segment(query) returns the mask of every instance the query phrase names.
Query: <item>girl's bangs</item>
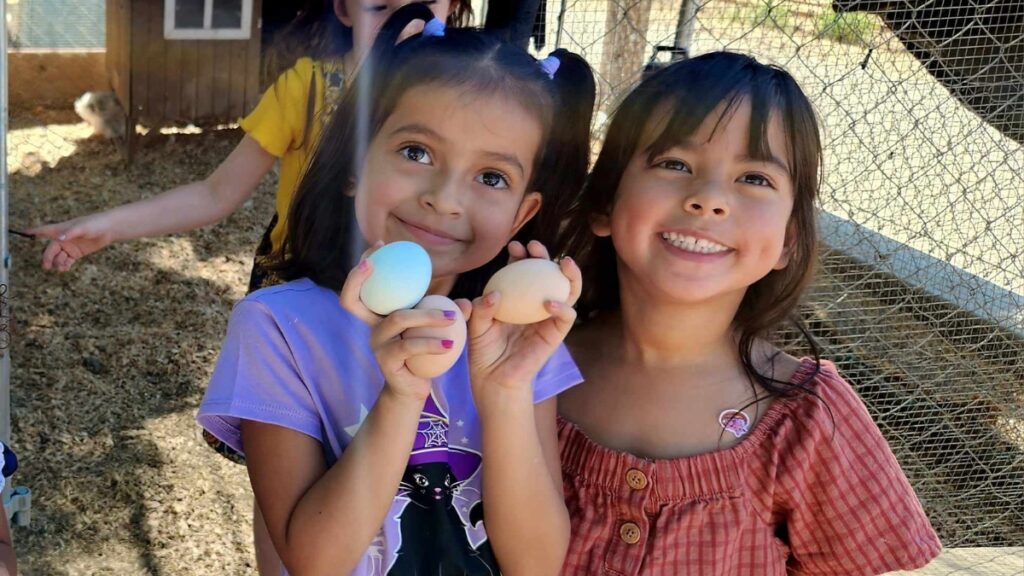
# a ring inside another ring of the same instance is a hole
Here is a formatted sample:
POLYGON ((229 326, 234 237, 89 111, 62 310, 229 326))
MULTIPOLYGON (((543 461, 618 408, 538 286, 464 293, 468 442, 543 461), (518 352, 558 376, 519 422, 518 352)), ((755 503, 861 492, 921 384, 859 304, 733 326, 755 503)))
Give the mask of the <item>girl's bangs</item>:
MULTIPOLYGON (((673 82, 674 86, 661 88, 661 98, 639 105, 638 109, 656 110, 646 120, 644 135, 657 130, 656 134, 645 147, 643 142, 639 143, 650 160, 669 149, 687 142, 707 119, 717 113, 709 140, 727 123, 739 107, 749 102, 751 109, 748 143, 748 153, 752 159, 768 162, 773 156, 768 137, 769 128, 773 118, 777 118, 782 124, 787 150, 787 156, 793 162, 794 158, 785 111, 790 108, 781 91, 775 88, 771 78, 756 73, 737 83, 734 78, 724 83, 721 78, 692 77, 680 82, 673 82)), ((791 177, 795 177, 795 166, 790 166, 791 177)))

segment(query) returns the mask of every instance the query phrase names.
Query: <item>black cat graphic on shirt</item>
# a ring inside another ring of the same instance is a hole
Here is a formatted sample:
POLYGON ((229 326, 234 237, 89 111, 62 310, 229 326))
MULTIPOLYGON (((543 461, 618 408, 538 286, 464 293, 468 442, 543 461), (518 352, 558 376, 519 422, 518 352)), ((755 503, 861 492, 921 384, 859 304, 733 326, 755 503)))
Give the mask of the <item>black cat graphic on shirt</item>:
MULTIPOLYGON (((409 500, 400 517, 401 543, 395 562, 388 571, 388 576, 496 576, 500 575, 495 557, 487 539, 475 548, 470 544, 465 527, 455 508, 454 495, 460 484, 447 463, 426 463, 407 467, 400 485, 402 492, 409 500)), ((471 524, 475 527, 482 519, 482 502, 474 505, 470 515, 471 524)))

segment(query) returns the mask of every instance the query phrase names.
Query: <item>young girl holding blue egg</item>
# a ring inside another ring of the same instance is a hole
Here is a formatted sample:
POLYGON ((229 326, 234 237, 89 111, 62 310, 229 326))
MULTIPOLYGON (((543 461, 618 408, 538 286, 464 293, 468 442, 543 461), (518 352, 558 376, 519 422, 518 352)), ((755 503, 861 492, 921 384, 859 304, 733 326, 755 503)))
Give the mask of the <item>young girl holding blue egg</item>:
POLYGON ((594 84, 589 68, 581 58, 561 50, 541 64, 521 50, 474 30, 445 30, 423 5, 402 7, 385 23, 363 69, 325 132, 292 205, 280 271, 291 282, 252 293, 234 309, 220 357, 197 419, 206 429, 245 454, 253 488, 278 553, 292 573, 435 574, 554 574, 560 569, 569 536, 558 465, 554 395, 579 382, 579 374, 561 343, 575 317, 571 306, 580 290, 578 268, 567 258, 559 264, 574 289, 566 302, 548 302, 551 319, 517 327, 492 320, 502 294, 481 294, 485 281, 509 258, 548 257, 543 244, 512 239, 551 241, 548 214, 560 208, 559 196, 580 187, 586 171, 594 84), (461 299, 459 310, 398 310, 383 318, 371 312, 358 295, 375 268, 367 258, 355 263, 360 244, 414 242, 426 250, 432 267, 428 292, 461 299), (420 357, 444 354, 456 344, 445 338, 405 337, 414 329, 451 327, 459 313, 468 317, 467 350, 449 371, 433 380, 413 375, 408 362, 420 357), (427 22, 423 34, 395 44, 402 30, 412 21, 427 22))
POLYGON ((896 459, 856 393, 830 362, 819 360, 811 336, 801 328, 814 357, 797 359, 771 344, 773 329, 792 315, 811 274, 816 257, 815 200, 818 191, 821 144, 813 107, 788 72, 724 51, 673 64, 643 81, 624 101, 611 122, 605 145, 567 224, 561 246, 578 257, 586 279, 578 326, 568 343, 587 381, 559 397, 559 436, 572 538, 563 574, 762 576, 794 574, 866 575, 923 566, 940 551, 940 543, 896 459))

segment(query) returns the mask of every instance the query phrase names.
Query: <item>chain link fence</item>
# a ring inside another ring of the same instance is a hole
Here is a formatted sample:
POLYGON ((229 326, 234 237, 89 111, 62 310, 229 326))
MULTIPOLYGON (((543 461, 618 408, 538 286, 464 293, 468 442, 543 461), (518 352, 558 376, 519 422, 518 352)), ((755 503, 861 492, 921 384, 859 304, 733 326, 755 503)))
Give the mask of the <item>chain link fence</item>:
POLYGON ((890 2, 803 0, 547 0, 542 45, 568 48, 586 56, 600 76, 599 129, 654 55, 663 60, 684 49, 691 55, 722 49, 740 51, 789 69, 814 101, 825 131, 825 181, 820 218, 825 250, 819 277, 802 311, 813 332, 862 396, 894 449, 946 546, 1024 546, 1024 149, 1024 2, 981 0, 903 0, 890 2))
MULTIPOLYGON (((636 83, 648 62, 724 49, 745 52, 790 70, 814 101, 825 131, 826 157, 820 219, 825 248, 820 273, 802 311, 815 336, 868 403, 947 547, 1024 547, 1024 148, 1024 0, 891 0, 886 2, 809 0, 542 0, 542 21, 533 38, 539 52, 564 47, 587 56, 599 77, 599 106, 595 131, 596 144, 617 100, 636 83)), ((15 447, 28 454, 22 478, 45 489, 39 526, 22 535, 28 550, 68 550, 89 558, 88 545, 134 538, 141 550, 158 541, 164 547, 143 562, 170 569, 172 556, 210 563, 212 549, 190 548, 191 525, 220 523, 217 510, 251 501, 244 473, 206 459, 201 446, 180 447, 191 428, 191 413, 207 378, 230 304, 241 295, 252 249, 269 213, 274 183, 270 177, 253 211, 243 211, 226 225, 247 230, 236 238, 223 227, 186 236, 113 247, 82 263, 76 276, 55 280, 34 270, 42 243, 12 239, 22 335, 11 340, 15 366, 15 447), (90 521, 112 511, 133 521, 131 538, 90 521), (205 503, 210 515, 159 504, 166 493, 205 503), (149 311, 164 296, 142 297, 159 286, 175 286, 165 317, 149 311), (180 354, 161 356, 145 340, 159 341, 173 331, 180 354), (104 420, 64 413, 68 397, 103 414, 104 420), (87 463, 94 480, 77 484, 63 460, 87 463), (119 487, 101 502, 91 500, 98 484, 119 487), (206 476, 163 473, 167 462, 206 476), (145 396, 138 393, 174 381, 173 390, 145 396), (94 387, 90 395, 70 396, 81 381, 94 387), (127 442, 124 459, 103 443, 127 442), (53 413, 61 413, 67 429, 51 430, 53 413), (143 318, 144 339, 126 333, 143 318), (197 318, 186 330, 166 319, 197 318)), ((73 99, 86 90, 109 90, 102 63, 79 59, 57 66, 49 55, 45 63, 10 64, 11 109, 6 154, 13 228, 81 215, 203 177, 231 150, 238 134, 152 133, 134 167, 124 165, 113 143, 100 138, 73 112, 73 99)), ((4 0, 11 54, 95 51, 103 47, 104 1, 4 0)), ((209 545, 247 557, 246 531, 222 527, 209 545)), ((37 554, 31 565, 40 573, 62 570, 58 553, 37 554)), ((245 527, 248 511, 231 508, 233 523, 245 527)))
POLYGON ((7 5, 8 48, 14 50, 28 49, 33 50, 68 50, 101 49, 105 48, 105 0, 4 0, 7 5))

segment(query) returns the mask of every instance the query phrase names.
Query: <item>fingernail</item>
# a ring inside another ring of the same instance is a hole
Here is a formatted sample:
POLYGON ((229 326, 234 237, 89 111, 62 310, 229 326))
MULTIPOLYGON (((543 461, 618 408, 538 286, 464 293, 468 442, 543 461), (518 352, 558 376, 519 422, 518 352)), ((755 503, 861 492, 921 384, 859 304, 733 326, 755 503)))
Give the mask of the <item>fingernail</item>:
POLYGON ((443 348, 448 349, 452 349, 454 345, 454 341, 449 339, 442 340, 442 343, 443 348))
POLYGON ((455 311, 451 310, 444 310, 443 312, 445 319, 450 320, 456 319, 456 315, 455 311))
POLYGON ((565 256, 561 259, 564 261, 569 263, 573 263, 574 262, 572 258, 568 256, 565 256))
POLYGON ((491 292, 484 297, 484 304, 487 306, 491 306, 494 304, 495 298, 495 292, 491 292))
POLYGON ((548 303, 549 307, 555 310, 557 310, 561 308, 562 307, 562 303, 561 302, 553 301, 549 301, 548 303))
POLYGON ((368 260, 364 259, 359 262, 358 267, 359 271, 365 272, 368 269, 369 265, 368 260))
POLYGON ((58 237, 58 240, 62 241, 66 240, 66 234, 63 234, 58 237))

